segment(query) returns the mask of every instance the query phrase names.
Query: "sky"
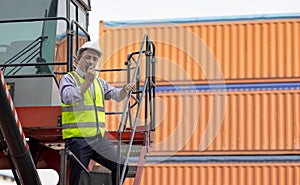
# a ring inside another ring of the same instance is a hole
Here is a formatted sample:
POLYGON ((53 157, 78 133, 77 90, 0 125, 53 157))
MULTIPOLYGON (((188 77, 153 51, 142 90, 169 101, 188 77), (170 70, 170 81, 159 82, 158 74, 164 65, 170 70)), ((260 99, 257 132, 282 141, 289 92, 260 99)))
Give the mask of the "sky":
POLYGON ((107 1, 99 0, 91 0, 92 11, 90 13, 90 21, 89 30, 92 40, 98 39, 99 27, 99 20, 110 21, 142 20, 165 19, 189 18, 229 16, 244 15, 271 14, 294 13, 300 13, 300 0, 204 0, 184 0, 180 1, 176 0, 153 0, 149 1, 133 0, 105 0, 107 1))

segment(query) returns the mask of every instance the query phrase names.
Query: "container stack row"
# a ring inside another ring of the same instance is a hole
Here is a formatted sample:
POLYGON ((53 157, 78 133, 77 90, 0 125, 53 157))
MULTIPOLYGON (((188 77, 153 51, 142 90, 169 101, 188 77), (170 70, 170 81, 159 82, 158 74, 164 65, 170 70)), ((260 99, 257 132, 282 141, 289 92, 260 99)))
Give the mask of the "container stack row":
MULTIPOLYGON (((198 19, 168 20, 144 22, 106 22, 100 21, 100 41, 104 54, 100 65, 100 69, 125 68, 127 54, 140 49, 141 40, 146 32, 155 44, 157 64, 156 101, 156 130, 153 137, 154 141, 152 152, 148 157, 142 179, 142 184, 196 184, 207 185, 262 184, 266 185, 283 184, 292 185, 300 183, 300 115, 300 15, 274 15, 270 16, 235 17, 198 19)), ((126 82, 126 72, 119 72, 100 73, 100 77, 112 84, 117 86, 126 82)), ((107 130, 114 130, 118 127, 120 116, 107 116, 107 130)), ((121 106, 111 102, 106 104, 106 111, 122 111, 121 106)), ((141 71, 143 75, 145 62, 142 61, 141 71)), ((140 116, 141 125, 145 116, 142 112, 140 116)), ((131 180, 126 180, 125 184, 132 184, 131 180)))

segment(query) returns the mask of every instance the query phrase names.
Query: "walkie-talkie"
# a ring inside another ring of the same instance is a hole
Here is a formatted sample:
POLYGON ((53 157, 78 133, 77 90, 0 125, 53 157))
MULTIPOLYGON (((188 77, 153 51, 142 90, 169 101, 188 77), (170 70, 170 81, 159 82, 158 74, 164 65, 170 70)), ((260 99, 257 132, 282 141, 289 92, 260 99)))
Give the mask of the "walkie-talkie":
POLYGON ((85 68, 85 73, 87 71, 90 66, 90 64, 88 63, 86 63, 85 68))

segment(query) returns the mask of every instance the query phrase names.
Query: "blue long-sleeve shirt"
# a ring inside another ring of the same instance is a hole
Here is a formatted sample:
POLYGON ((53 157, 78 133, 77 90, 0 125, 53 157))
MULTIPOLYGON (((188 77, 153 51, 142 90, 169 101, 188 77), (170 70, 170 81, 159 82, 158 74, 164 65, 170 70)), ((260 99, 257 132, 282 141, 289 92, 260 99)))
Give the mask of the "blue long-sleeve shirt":
MULTIPOLYGON (((62 101, 66 104, 72 104, 80 101, 84 98, 83 97, 80 92, 81 92, 80 86, 76 87, 75 83, 70 75, 68 75, 68 74, 63 76, 60 82, 60 85, 59 90, 62 101)), ((100 78, 104 91, 104 96, 105 100, 112 99, 116 100, 117 101, 121 101, 124 97, 120 97, 120 93, 122 90, 122 88, 118 88, 114 87, 109 84, 104 80, 100 78)), ((79 68, 77 68, 76 71, 81 77, 84 77, 84 72, 79 68)), ((90 87, 93 94, 94 94, 94 91, 93 82, 90 87)))

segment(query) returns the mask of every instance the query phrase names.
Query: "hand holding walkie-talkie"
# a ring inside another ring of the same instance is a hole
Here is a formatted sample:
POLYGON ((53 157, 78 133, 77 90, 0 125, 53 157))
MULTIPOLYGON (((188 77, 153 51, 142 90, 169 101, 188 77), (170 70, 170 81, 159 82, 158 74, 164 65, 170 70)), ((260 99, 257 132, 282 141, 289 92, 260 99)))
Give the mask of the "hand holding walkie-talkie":
POLYGON ((95 66, 91 65, 88 63, 86 63, 85 68, 85 76, 86 80, 87 80, 92 83, 96 76, 95 66))
POLYGON ((87 72, 87 70, 88 70, 90 66, 89 63, 86 63, 85 68, 85 72, 87 72))

